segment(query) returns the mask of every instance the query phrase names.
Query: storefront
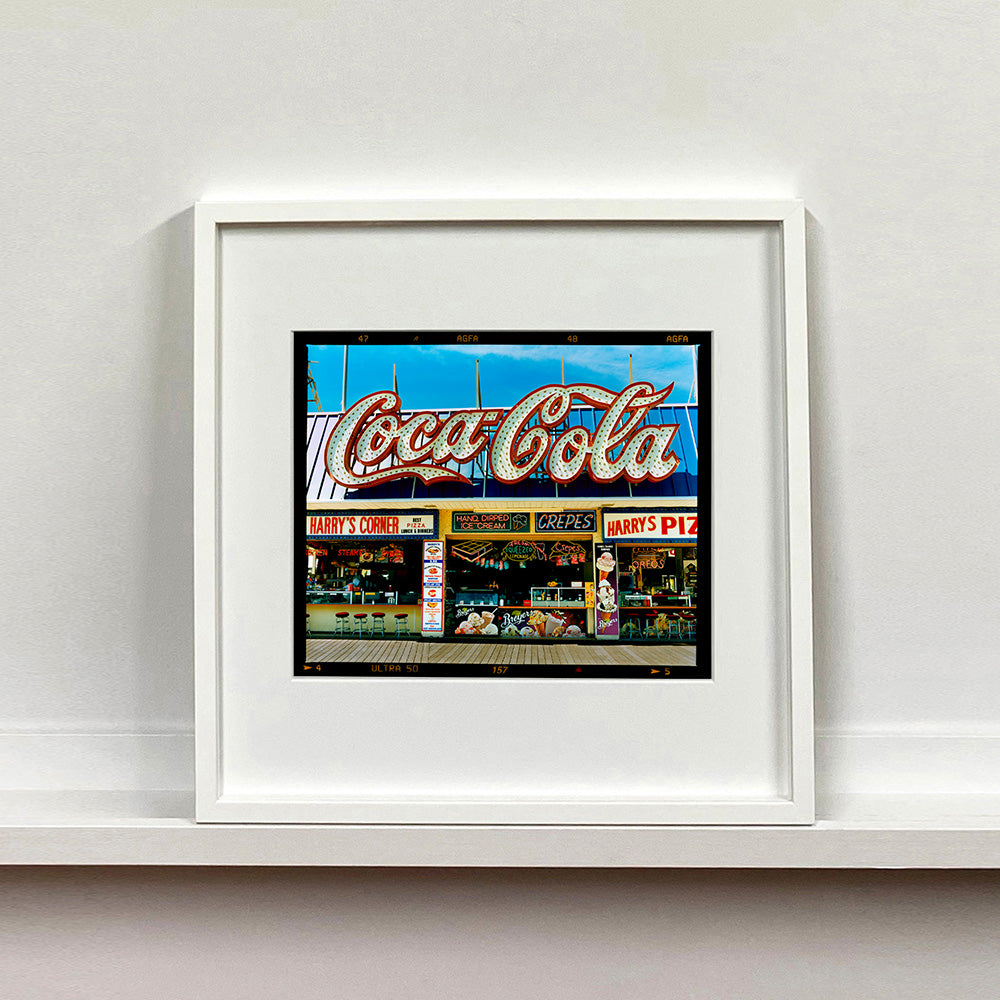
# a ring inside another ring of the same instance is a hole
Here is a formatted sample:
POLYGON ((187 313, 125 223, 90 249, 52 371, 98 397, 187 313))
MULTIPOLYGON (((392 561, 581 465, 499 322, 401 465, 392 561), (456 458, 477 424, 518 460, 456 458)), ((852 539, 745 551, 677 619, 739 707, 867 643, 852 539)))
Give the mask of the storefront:
POLYGON ((396 393, 373 393, 341 414, 311 413, 308 434, 307 609, 311 634, 370 637, 402 631, 409 636, 460 642, 692 642, 697 614, 697 406, 655 403, 662 395, 635 383, 617 394, 590 386, 545 386, 506 409, 401 412, 396 393))
POLYGON ((534 511, 451 511, 451 532, 447 534, 445 634, 465 638, 580 640, 591 638, 621 642, 679 642, 692 640, 696 633, 697 601, 697 509, 659 507, 607 508, 534 511))
POLYGON ((454 636, 523 639, 581 640, 593 632, 592 535, 597 511, 586 511, 560 512, 571 526, 591 530, 550 534, 546 527, 554 515, 550 512, 452 512, 452 534, 448 536, 446 632, 454 636), (518 534, 498 534, 498 527, 518 534))
POLYGON ((442 504, 438 509, 383 509, 347 512, 310 511, 308 519, 306 595, 309 630, 314 635, 352 635, 360 637, 403 634, 433 638, 575 641, 589 639, 624 642, 675 642, 694 639, 698 584, 697 509, 658 506, 543 509, 456 508, 442 504))
POLYGON ((421 565, 423 540, 436 538, 438 531, 437 512, 428 510, 312 510, 307 517, 306 564, 306 607, 309 631, 314 634, 349 634, 363 636, 406 633, 419 634, 421 630, 420 608, 422 599, 421 565))
POLYGON ((613 508, 602 512, 603 543, 598 546, 597 637, 622 641, 692 641, 696 638, 698 561, 697 557, 698 513, 696 508, 613 508))

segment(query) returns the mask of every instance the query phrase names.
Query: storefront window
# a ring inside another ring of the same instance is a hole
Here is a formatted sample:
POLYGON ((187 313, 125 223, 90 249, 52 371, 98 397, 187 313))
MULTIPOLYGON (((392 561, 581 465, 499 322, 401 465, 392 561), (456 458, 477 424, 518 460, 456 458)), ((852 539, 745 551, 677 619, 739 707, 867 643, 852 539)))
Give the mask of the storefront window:
POLYGON ((697 547, 693 545, 663 544, 618 544, 620 598, 622 622, 622 637, 626 639, 639 637, 657 641, 690 639, 697 605, 697 547))
POLYGON ((697 592, 697 551, 695 546, 681 545, 619 544, 620 589, 623 597, 641 595, 693 603, 697 592))
POLYGON ((386 542, 357 542, 350 540, 343 542, 329 541, 307 543, 307 604, 354 604, 358 603, 417 604, 420 586, 421 543, 414 541, 386 542))
POLYGON ((576 542, 517 538, 502 541, 462 540, 449 542, 446 620, 446 634, 538 638, 582 638, 588 632, 584 582, 592 579, 593 571, 591 546, 576 542))

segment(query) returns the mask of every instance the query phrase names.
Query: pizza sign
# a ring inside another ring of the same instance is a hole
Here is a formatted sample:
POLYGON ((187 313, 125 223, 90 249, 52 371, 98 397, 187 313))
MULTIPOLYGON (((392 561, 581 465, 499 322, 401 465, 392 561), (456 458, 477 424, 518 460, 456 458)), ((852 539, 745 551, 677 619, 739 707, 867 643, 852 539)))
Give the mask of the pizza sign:
POLYGON ((698 542, 698 512, 691 510, 670 510, 620 511, 612 508, 603 512, 603 535, 606 540, 656 540, 682 542, 698 542))
POLYGON ((423 537, 436 535, 435 515, 396 511, 392 512, 348 512, 337 514, 318 512, 307 515, 306 533, 308 537, 395 538, 423 537))

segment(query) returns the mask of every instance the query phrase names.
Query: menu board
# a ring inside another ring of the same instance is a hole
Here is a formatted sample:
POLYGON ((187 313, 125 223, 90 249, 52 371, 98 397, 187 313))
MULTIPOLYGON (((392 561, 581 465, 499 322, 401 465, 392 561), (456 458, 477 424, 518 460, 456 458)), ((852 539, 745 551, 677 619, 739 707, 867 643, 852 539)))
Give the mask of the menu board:
POLYGON ((440 541, 424 541, 423 546, 421 628, 423 632, 443 632, 444 626, 444 543, 440 541))

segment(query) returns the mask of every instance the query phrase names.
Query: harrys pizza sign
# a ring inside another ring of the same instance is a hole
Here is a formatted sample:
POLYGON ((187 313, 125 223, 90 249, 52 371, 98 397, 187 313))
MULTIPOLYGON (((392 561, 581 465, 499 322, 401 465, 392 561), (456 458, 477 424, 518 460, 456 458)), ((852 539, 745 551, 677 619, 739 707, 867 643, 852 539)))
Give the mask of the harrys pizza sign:
POLYGON ((605 540, 616 541, 648 540, 681 543, 696 543, 698 539, 698 511, 694 509, 681 509, 665 511, 635 510, 624 510, 612 508, 603 513, 603 535, 605 540))

